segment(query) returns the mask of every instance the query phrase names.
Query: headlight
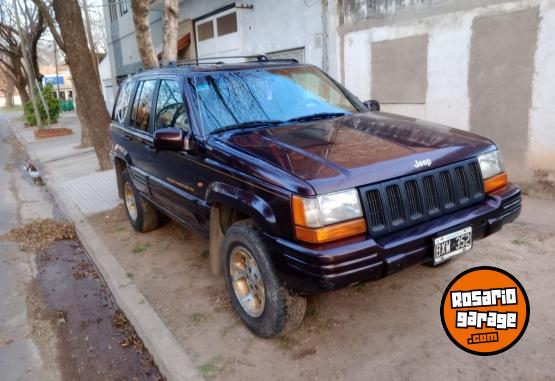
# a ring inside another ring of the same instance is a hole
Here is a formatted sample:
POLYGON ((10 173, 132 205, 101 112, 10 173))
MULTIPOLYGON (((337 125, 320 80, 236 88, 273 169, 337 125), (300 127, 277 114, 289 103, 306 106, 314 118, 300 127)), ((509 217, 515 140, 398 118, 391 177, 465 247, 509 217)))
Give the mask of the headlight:
POLYGON ((293 217, 297 238, 307 242, 320 243, 342 238, 353 235, 362 233, 366 231, 366 225, 362 215, 363 215, 358 193, 356 189, 350 189, 344 191, 312 197, 293 196, 292 201, 293 217))
POLYGON ((478 156, 478 159, 483 179, 487 179, 500 173, 504 171, 504 168, 499 151, 497 150, 478 156))
POLYGON ((478 156, 478 159, 483 179, 484 179, 484 190, 487 194, 504 186, 508 183, 508 177, 504 170, 504 166, 502 162, 500 154, 498 150, 478 156))

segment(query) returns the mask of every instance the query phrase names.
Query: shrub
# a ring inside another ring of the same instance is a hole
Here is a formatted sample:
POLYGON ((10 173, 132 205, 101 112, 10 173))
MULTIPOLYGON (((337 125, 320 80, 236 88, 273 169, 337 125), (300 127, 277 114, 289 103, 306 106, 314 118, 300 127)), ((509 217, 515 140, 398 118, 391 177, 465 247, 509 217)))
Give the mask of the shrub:
MULTIPOLYGON (((42 91, 43 97, 48 106, 51 123, 56 123, 58 119, 61 109, 59 100, 54 97, 53 88, 54 87, 50 84, 43 86, 42 91)), ((33 106, 31 101, 27 101, 24 106, 25 117, 28 124, 33 125, 33 126, 37 124, 33 106)), ((39 97, 37 101, 39 105, 39 110, 41 119, 43 123, 47 123, 47 114, 42 102, 39 97)))

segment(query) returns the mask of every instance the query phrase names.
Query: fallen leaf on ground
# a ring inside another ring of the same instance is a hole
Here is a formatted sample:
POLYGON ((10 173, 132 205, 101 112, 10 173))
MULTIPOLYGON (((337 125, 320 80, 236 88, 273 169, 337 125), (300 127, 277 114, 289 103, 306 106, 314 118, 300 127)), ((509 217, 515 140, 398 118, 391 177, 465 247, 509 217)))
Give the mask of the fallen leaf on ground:
POLYGON ((8 233, 0 237, 0 239, 20 242, 20 249, 26 251, 30 250, 41 251, 47 248, 51 244, 56 241, 63 240, 76 240, 77 236, 75 230, 74 225, 60 221, 49 219, 38 219, 13 229, 8 233))

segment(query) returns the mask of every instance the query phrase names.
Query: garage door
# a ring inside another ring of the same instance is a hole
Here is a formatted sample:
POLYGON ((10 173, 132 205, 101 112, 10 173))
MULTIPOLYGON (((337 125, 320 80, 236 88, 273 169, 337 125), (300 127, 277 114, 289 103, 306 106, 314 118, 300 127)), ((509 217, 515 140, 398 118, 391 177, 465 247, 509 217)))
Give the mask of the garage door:
POLYGON ((232 8, 195 22, 196 33, 197 53, 199 58, 222 56, 240 55, 241 52, 236 9, 232 8))

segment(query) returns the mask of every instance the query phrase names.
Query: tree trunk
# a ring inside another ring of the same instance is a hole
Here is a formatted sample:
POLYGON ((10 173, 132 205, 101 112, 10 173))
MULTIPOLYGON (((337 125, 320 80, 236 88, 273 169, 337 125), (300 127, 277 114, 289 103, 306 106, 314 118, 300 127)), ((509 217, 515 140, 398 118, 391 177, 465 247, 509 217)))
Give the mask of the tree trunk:
POLYGON ((133 19, 135 27, 135 33, 140 56, 145 68, 159 67, 158 59, 154 49, 151 37, 150 30, 148 0, 132 0, 131 3, 132 7, 133 19))
MULTIPOLYGON (((81 123, 81 143, 80 147, 83 148, 92 147, 93 145, 92 137, 88 128, 85 124, 81 123)), ((80 114, 81 108, 77 106, 77 99, 79 95, 74 87, 73 92, 73 99, 75 103, 75 110, 80 121, 82 117, 86 117, 86 114, 85 116, 81 116, 80 114)), ((70 66, 70 73, 73 78, 73 74, 70 66)))
POLYGON ((90 135, 102 171, 111 168, 109 157, 111 145, 109 130, 110 119, 103 96, 100 89, 100 84, 90 60, 83 57, 90 57, 91 53, 88 47, 87 40, 80 7, 77 0, 53 0, 53 7, 56 19, 58 23, 66 54, 68 63, 71 69, 76 95, 75 100, 79 119, 83 128, 87 130, 90 135))
POLYGON ((163 34, 163 42, 162 65, 166 65, 170 62, 175 62, 177 57, 177 39, 178 25, 179 7, 178 0, 164 0, 163 34))
POLYGON ((14 84, 9 81, 7 81, 5 91, 4 89, 5 105, 6 107, 10 108, 14 106, 14 84))
POLYGON ((25 85, 24 84, 16 83, 15 86, 17 88, 20 98, 22 105, 23 105, 30 100, 30 97, 25 85))

